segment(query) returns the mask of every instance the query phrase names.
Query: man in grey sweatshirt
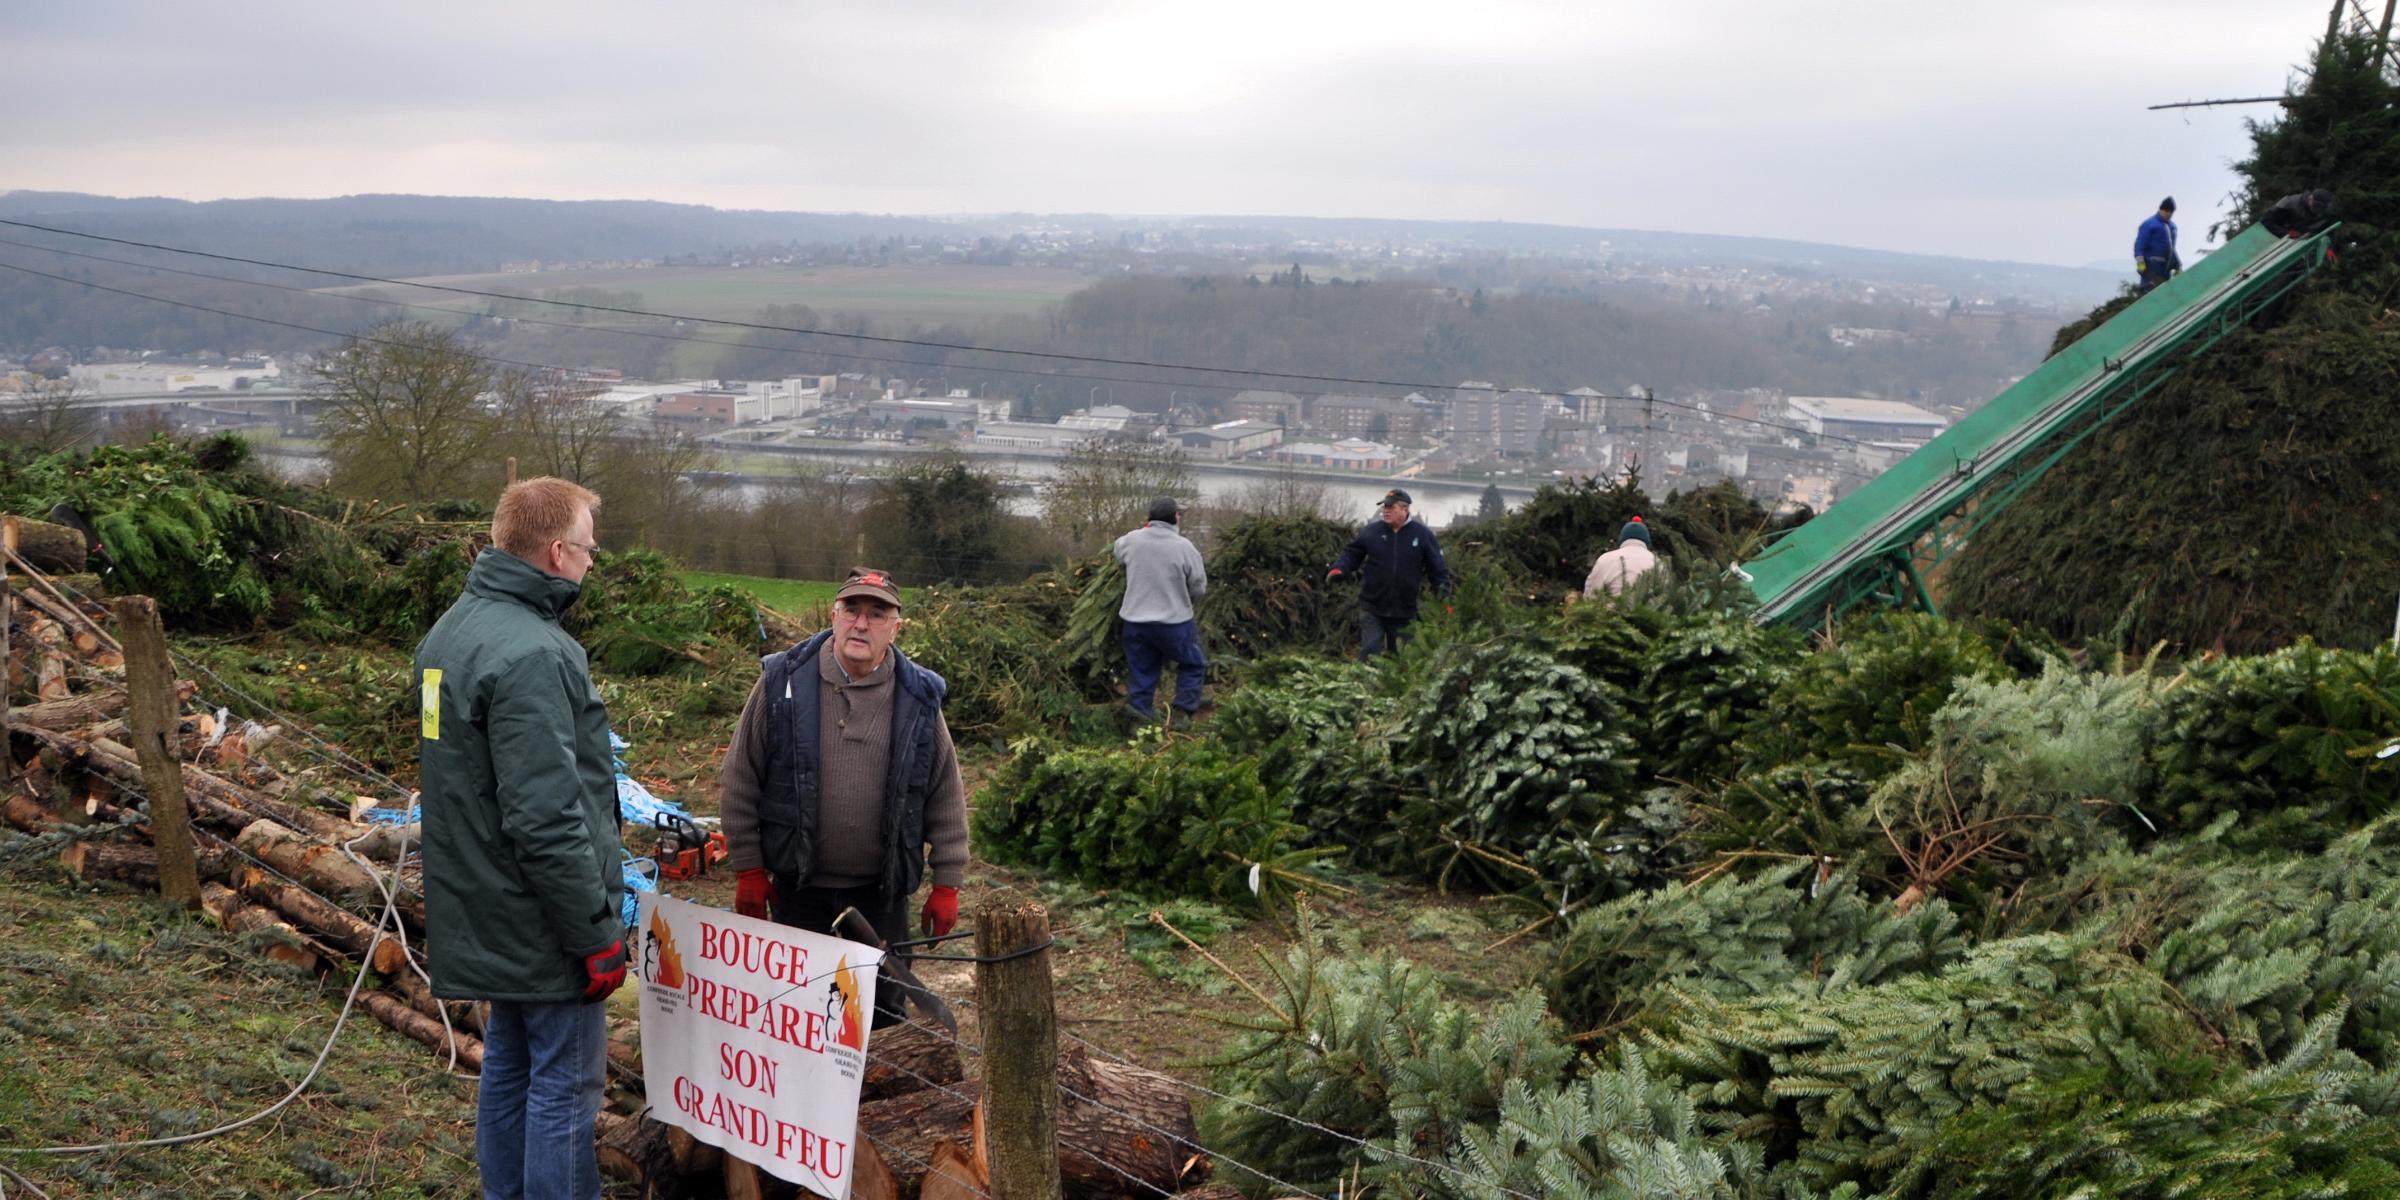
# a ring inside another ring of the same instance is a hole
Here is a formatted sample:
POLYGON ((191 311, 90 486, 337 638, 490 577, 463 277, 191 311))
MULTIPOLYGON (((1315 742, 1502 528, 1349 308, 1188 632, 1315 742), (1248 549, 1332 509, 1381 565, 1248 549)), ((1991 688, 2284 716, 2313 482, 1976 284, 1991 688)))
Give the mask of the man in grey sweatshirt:
POLYGON ((1206 572, 1199 552, 1179 531, 1180 505, 1172 498, 1162 497, 1152 502, 1145 526, 1117 538, 1112 550, 1126 570, 1126 592, 1120 610, 1129 675, 1127 706, 1137 718, 1146 722, 1154 717, 1154 698, 1165 660, 1177 663, 1174 709, 1187 718, 1195 716, 1200 705, 1205 663, 1193 604, 1207 589, 1206 572))

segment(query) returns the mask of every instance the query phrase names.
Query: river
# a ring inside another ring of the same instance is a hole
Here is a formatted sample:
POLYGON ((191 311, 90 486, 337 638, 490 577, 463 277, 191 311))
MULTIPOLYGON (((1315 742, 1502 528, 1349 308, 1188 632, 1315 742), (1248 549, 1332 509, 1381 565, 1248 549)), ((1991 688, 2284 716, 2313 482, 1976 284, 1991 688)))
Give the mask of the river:
MULTIPOLYGON (((1403 478, 1370 478, 1338 472, 1288 472, 1266 467, 1238 467, 1193 463, 1187 468, 1198 490, 1197 503, 1212 504, 1238 501, 1246 491, 1274 484, 1323 489, 1327 514, 1341 520, 1363 522, 1374 515, 1378 501, 1393 486, 1404 488, 1412 495, 1412 515, 1436 528, 1478 510, 1485 483, 1403 478)), ((1030 516, 1040 513, 1040 485, 1057 474, 1058 458, 1028 455, 979 454, 969 456, 971 463, 1011 484, 1006 503, 1010 512, 1030 516)), ((799 448, 777 448, 780 456, 869 475, 921 452, 799 448)), ((302 482, 322 478, 324 463, 319 455, 271 452, 261 456, 282 475, 302 482)), ((727 474, 716 481, 750 499, 775 486, 770 475, 727 474)), ((1512 481, 1502 486, 1506 506, 1514 508, 1531 495, 1531 482, 1512 481)), ((1178 497, 1190 504, 1195 497, 1178 497)))

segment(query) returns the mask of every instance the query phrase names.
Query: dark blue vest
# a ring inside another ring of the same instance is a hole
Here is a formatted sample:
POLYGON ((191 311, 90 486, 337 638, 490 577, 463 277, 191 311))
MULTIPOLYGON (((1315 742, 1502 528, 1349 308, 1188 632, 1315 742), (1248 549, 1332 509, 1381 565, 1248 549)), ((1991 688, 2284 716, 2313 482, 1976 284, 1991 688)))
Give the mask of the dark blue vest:
MULTIPOLYGON (((816 658, 831 635, 828 630, 762 661, 768 707, 768 779, 760 801, 760 837, 766 867, 788 886, 802 886, 814 868, 819 827, 819 791, 821 682, 816 658)), ((933 783, 935 728, 947 687, 941 675, 913 663, 894 646, 890 652, 894 660, 894 705, 882 829, 881 903, 886 909, 907 899, 921 883, 924 870, 924 813, 933 783)))

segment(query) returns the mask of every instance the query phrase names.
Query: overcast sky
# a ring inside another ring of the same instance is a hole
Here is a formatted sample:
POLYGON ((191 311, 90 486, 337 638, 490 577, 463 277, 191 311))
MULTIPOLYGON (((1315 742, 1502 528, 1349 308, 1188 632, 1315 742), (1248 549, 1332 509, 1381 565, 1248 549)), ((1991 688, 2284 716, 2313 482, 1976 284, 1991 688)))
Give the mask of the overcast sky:
POLYGON ((380 192, 670 200, 727 207, 926 214, 1015 211, 1487 219, 1769 236, 1921 252, 2066 264, 2128 259, 2134 226, 2165 193, 2178 197, 2186 246, 2198 245, 2234 183, 2227 164, 2247 150, 2244 117, 2270 118, 2272 105, 2148 113, 2149 103, 2278 93, 2325 24, 2324 0, 2008 0, 2004 3, 1585 0, 1234 0, 1029 3, 1025 0, 414 1, 392 4, 78 0, 0 4, 0 187, 205 198, 380 192))

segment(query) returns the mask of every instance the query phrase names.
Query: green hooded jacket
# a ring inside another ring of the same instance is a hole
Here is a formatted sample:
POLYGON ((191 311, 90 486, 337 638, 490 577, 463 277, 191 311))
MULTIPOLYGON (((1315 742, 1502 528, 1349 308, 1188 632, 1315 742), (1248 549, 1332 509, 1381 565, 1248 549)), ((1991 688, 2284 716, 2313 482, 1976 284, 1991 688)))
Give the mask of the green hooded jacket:
POLYGON ((582 589, 496 547, 477 557, 462 595, 434 626, 415 652, 421 711, 420 780, 428 944, 433 991, 443 998, 559 1003, 581 999, 588 982, 582 959, 620 939, 623 884, 616 790, 606 709, 590 679, 585 651, 558 623, 582 589))

